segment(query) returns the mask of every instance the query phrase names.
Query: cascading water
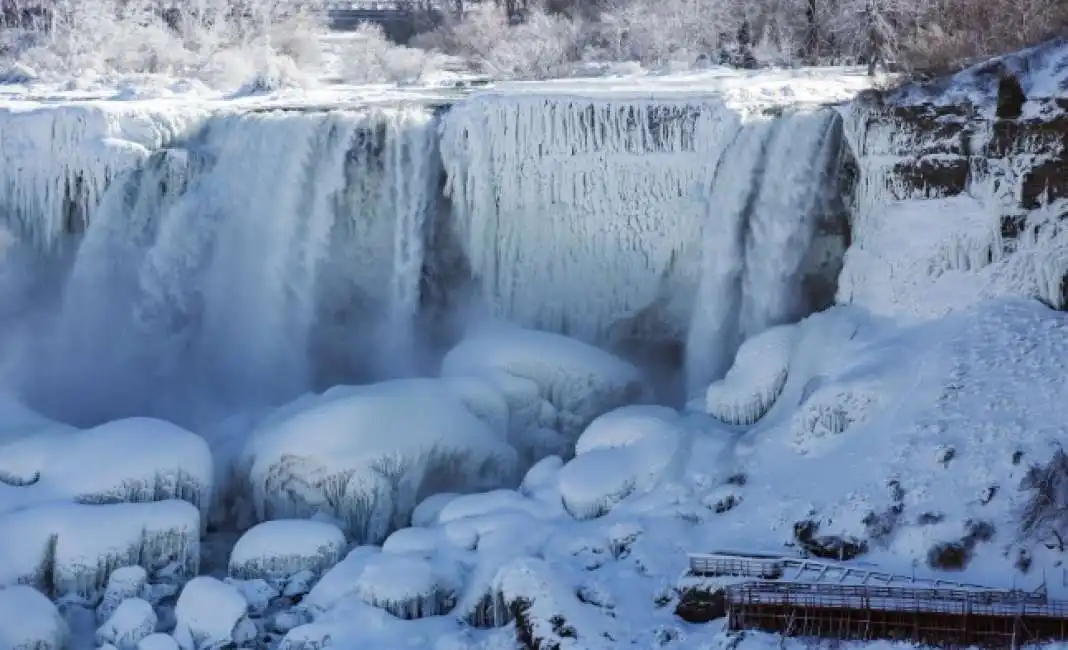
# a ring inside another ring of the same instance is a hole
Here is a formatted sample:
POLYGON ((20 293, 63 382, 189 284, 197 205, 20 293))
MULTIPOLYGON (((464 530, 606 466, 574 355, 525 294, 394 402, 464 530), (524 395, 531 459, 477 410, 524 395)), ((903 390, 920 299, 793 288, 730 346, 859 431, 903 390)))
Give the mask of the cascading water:
POLYGON ((427 110, 414 109, 293 113, 271 112, 213 117, 181 148, 160 150, 140 166, 110 184, 79 246, 53 330, 39 337, 37 354, 29 356, 39 404, 58 394, 68 418, 93 421, 138 408, 187 420, 191 415, 173 413, 191 404, 218 403, 230 408, 276 402, 316 386, 320 372, 335 376, 356 363, 363 349, 384 351, 395 368, 400 354, 411 347, 409 323, 415 314, 422 261, 423 221, 438 181, 433 117, 427 110))
MULTIPOLYGON (((260 111, 168 117, 155 129, 111 115, 57 130, 82 153, 52 165, 13 163, 29 184, 0 192, 0 203, 11 227, 27 235, 7 261, 33 257, 40 267, 67 267, 57 249, 75 252, 68 271, 56 272, 61 290, 4 290, 7 315, 30 293, 57 296, 15 345, 6 345, 6 375, 35 406, 77 422, 97 421, 135 412, 191 422, 283 400, 312 388, 418 372, 424 333, 413 330, 430 288, 444 291, 449 305, 471 279, 482 309, 497 317, 611 346, 636 341, 686 342, 691 391, 722 375, 744 337, 803 315, 800 281, 818 216, 816 202, 835 142, 836 114, 826 109, 773 118, 711 98, 671 100, 500 96, 489 93, 457 103, 440 119, 426 106, 336 111, 260 111), (458 258, 465 272, 444 279, 424 277, 442 259, 458 258), (444 242, 456 242, 456 250, 438 250, 444 242)), ((7 156, 17 158, 13 135, 3 135, 7 156)))

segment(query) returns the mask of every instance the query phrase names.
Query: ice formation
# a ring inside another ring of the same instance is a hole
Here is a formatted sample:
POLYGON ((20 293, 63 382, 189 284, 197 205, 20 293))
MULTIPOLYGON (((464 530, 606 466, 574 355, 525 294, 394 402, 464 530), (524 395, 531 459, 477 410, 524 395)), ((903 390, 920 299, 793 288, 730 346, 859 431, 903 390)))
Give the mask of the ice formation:
POLYGON ((155 633, 147 636, 138 643, 137 650, 180 650, 180 647, 173 637, 169 635, 160 633, 155 633))
POLYGON ((211 454, 203 438, 167 422, 145 418, 130 418, 106 423, 91 429, 80 431, 54 430, 0 446, 0 513, 58 500, 90 504, 145 502, 175 499, 187 501, 206 513, 212 501, 214 470, 211 454))
POLYGON ((42 593, 28 586, 16 586, 0 587, 0 647, 13 650, 62 650, 67 647, 70 631, 66 622, 54 604, 42 593))
POLYGON ((381 553, 369 558, 354 585, 354 594, 370 605, 381 608, 402 619, 412 619, 447 614, 455 604, 460 584, 460 577, 456 571, 443 571, 444 563, 436 563, 418 556, 381 553))
POLYGON ((479 377, 488 381, 503 393, 510 407, 510 440, 533 461, 550 453, 569 454, 571 445, 585 426, 597 416, 614 408, 646 400, 651 396, 645 380, 636 367, 608 353, 576 340, 554 334, 494 323, 479 326, 447 354, 442 364, 442 374, 448 377, 479 377), (555 431, 564 436, 559 441, 560 449, 539 449, 545 439, 537 433, 545 430, 555 431))
POLYGON ((246 615, 247 603, 236 587, 210 577, 202 576, 189 581, 182 591, 175 608, 176 624, 173 636, 182 650, 203 650, 234 644, 240 645, 253 639, 258 631, 246 615))
POLYGON ((725 377, 709 386, 705 398, 706 411, 727 424, 748 426, 755 423, 767 413, 781 393, 786 382, 797 332, 796 326, 785 325, 770 328, 746 340, 739 349, 732 365, 725 377))
POLYGON ((97 631, 96 638, 98 644, 110 643, 119 650, 136 650, 140 641, 154 632, 158 621, 152 604, 139 598, 132 598, 122 602, 105 622, 97 631))
POLYGON ((359 542, 378 542, 407 523, 416 504, 436 491, 488 489, 512 482, 516 471, 516 452, 482 420, 478 419, 445 383, 422 379, 394 381, 332 391, 279 421, 270 422, 252 435, 246 453, 249 480, 257 517, 261 520, 312 516, 318 512, 340 520, 350 536, 359 542))
POLYGON ((277 520, 260 523, 244 533, 232 549, 229 561, 229 575, 240 580, 263 579, 275 584, 283 584, 290 577, 302 571, 309 571, 318 577, 342 559, 346 545, 345 535, 337 527, 323 522, 304 520, 277 520))
MULTIPOLYGON (((75 419, 100 421, 139 403, 143 411, 194 421, 183 407, 193 400, 185 392, 200 387, 202 404, 253 405, 292 398, 321 381, 331 382, 377 364, 376 372, 407 372, 413 362, 412 322, 419 303, 425 228, 438 192, 437 137, 432 112, 421 107, 332 111, 225 111, 198 118, 197 128, 166 139, 168 148, 123 164, 123 173, 93 179, 93 215, 81 240, 50 333, 24 361, 26 374, 35 378, 35 400, 65 409, 75 419), (80 399, 54 404, 57 386, 80 399)), ((103 110, 50 110, 59 131, 85 121, 119 121, 129 129, 163 129, 166 122, 154 115, 119 119, 103 110)), ((44 225, 56 208, 36 204, 55 194, 26 181, 17 189, 28 194, 25 218, 61 236, 64 226, 44 225)), ((44 155, 36 148, 32 167, 51 179, 70 159, 44 155)), ((70 161, 86 155, 111 159, 91 141, 73 141, 70 161)), ((141 147, 159 148, 161 139, 141 147)))
POLYGON ((141 565, 153 574, 165 569, 179 579, 197 575, 200 557, 200 514, 195 507, 183 501, 172 500, 147 503, 120 503, 96 505, 53 503, 0 515, 0 548, 5 550, 0 556, 0 586, 21 583, 34 585, 54 596, 70 595, 94 604, 102 597, 112 571, 121 566, 141 565))
POLYGON ((104 623, 109 619, 114 611, 126 600, 141 596, 148 583, 148 574, 144 567, 137 565, 132 565, 119 568, 113 571, 108 578, 103 597, 96 611, 98 623, 104 623))

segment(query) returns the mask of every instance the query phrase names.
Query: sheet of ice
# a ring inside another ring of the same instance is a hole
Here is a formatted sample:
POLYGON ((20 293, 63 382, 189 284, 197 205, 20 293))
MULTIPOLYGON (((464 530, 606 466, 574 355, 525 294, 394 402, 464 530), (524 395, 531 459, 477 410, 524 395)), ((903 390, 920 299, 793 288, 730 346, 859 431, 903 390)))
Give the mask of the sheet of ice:
POLYGON ((256 628, 246 616, 247 604, 238 588, 210 577, 202 576, 193 579, 184 587, 175 607, 176 625, 173 636, 182 650, 199 650, 223 646, 231 643, 240 645, 251 640, 256 634, 256 628))
POLYGON ((69 639, 69 627, 56 607, 45 595, 29 586, 18 585, 0 588, 0 647, 13 650, 64 650, 69 639))
POLYGON ((414 508, 423 498, 439 491, 488 489, 515 481, 516 453, 451 391, 447 383, 423 379, 394 381, 339 390, 280 421, 268 423, 253 434, 246 450, 248 474, 257 517, 262 520, 313 516, 317 511, 343 522, 347 533, 358 542, 380 542, 391 532, 407 523, 414 508))
POLYGON ((145 502, 173 499, 185 500, 206 513, 212 501, 214 468, 210 450, 201 437, 167 422, 145 418, 131 418, 106 423, 88 430, 74 431, 59 427, 0 446, 0 514, 55 501, 71 501, 90 504, 98 503, 145 502))
POLYGON ((53 503, 0 515, 0 585, 23 583, 37 586, 56 596, 70 595, 93 605, 102 597, 112 571, 117 567, 139 565, 153 574, 165 569, 177 579, 193 577, 198 570, 200 558, 200 515, 195 507, 183 501, 172 500, 147 503, 121 503, 96 505, 53 503))
POLYGON ((246 531, 238 540, 231 552, 229 562, 229 575, 240 580, 261 578, 275 584, 281 584, 296 573, 307 570, 319 577, 343 558, 346 545, 344 533, 335 526, 324 522, 294 519, 263 522, 246 531))

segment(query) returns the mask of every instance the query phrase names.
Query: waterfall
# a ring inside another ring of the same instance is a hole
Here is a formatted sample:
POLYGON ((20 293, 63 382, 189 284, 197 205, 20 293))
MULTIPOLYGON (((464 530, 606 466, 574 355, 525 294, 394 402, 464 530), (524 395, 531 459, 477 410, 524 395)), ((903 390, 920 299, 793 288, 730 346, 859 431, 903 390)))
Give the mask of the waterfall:
POLYGON ((322 364, 327 375, 356 362, 360 355, 390 354, 389 364, 411 344, 411 322, 417 310, 425 214, 438 185, 433 115, 417 108, 299 113, 269 112, 213 116, 195 135, 155 153, 108 185, 78 247, 53 327, 40 338, 40 352, 33 360, 40 401, 76 402, 74 418, 94 420, 112 416, 135 405, 163 413, 207 400, 232 407, 277 402, 315 387, 322 364))

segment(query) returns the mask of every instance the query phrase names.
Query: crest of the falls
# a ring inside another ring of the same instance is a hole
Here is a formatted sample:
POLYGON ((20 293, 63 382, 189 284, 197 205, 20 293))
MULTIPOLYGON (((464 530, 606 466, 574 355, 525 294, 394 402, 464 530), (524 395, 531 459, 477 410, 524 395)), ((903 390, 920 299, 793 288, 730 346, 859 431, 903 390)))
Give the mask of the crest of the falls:
POLYGON ((173 148, 161 150, 112 183, 104 194, 79 247, 64 291, 56 325, 46 338, 44 362, 37 370, 43 391, 63 389, 66 405, 77 394, 77 416, 93 419, 139 404, 168 411, 161 398, 188 405, 195 396, 234 405, 270 403, 313 388, 320 373, 335 375, 362 360, 389 353, 391 365, 411 346, 410 322, 417 310, 423 251, 423 227, 439 178, 433 115, 415 108, 326 112, 266 112, 211 117, 197 135, 173 148))

